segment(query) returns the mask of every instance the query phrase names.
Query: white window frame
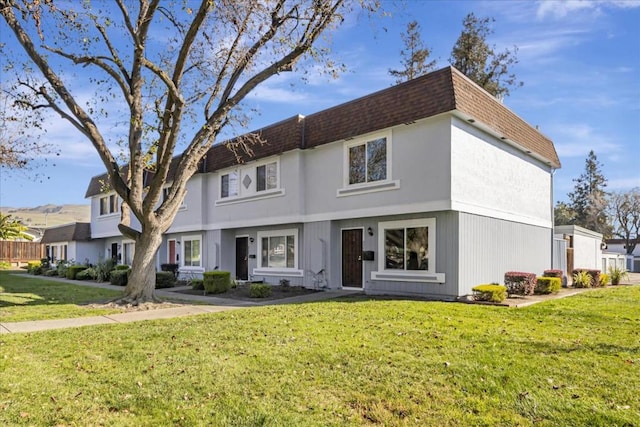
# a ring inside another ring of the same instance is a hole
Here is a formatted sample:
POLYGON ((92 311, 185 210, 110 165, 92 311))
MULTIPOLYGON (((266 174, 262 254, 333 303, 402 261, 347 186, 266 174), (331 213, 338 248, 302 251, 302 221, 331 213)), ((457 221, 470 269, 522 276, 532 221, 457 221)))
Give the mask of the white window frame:
POLYGON ((180 258, 181 258, 179 263, 181 270, 203 270, 203 256, 202 235, 186 235, 181 237, 180 244, 180 258), (192 265, 185 265, 186 258, 185 254, 186 242, 189 241, 198 241, 200 254, 199 255, 199 265, 196 266, 192 265))
POLYGON ((337 196, 342 197, 372 192, 392 190, 400 188, 400 181, 392 179, 392 150, 393 146, 392 141, 392 132, 389 130, 384 132, 379 132, 360 137, 356 139, 345 142, 343 146, 343 188, 337 189, 337 196), (357 146, 364 145, 366 150, 366 143, 376 140, 386 138, 386 179, 382 180, 361 183, 349 184, 350 168, 349 156, 351 148, 357 146))
POLYGON ((285 195, 285 191, 282 187, 281 178, 281 163, 279 157, 271 157, 247 166, 220 171, 218 178, 218 199, 214 203, 215 206, 221 206, 258 200, 268 198, 276 197, 285 195), (268 189, 257 191, 258 180, 257 171, 259 167, 266 166, 273 163, 276 165, 276 188, 268 189), (238 175, 238 195, 232 196, 222 197, 222 177, 236 171, 238 175), (252 180, 251 190, 245 188, 242 182, 247 174, 252 180))
POLYGON ((257 263, 258 267, 253 270, 253 276, 286 276, 303 277, 303 271, 299 269, 300 247, 299 234, 299 230, 294 228, 295 229, 286 229, 262 231, 257 232, 257 263), (262 265, 262 239, 272 237, 283 237, 290 236, 294 236, 294 268, 274 268, 262 265))
POLYGON ((387 221, 378 223, 378 270, 371 273, 371 280, 390 281, 417 282, 431 282, 444 283, 445 279, 445 273, 436 273, 436 255, 437 251, 436 242, 436 218, 422 218, 418 219, 387 221), (427 270, 408 270, 386 269, 385 244, 386 229, 413 228, 418 227, 428 227, 429 231, 428 236, 429 266, 427 270))
POLYGON ((122 248, 121 250, 122 252, 122 258, 121 260, 123 264, 128 265, 132 265, 127 262, 127 255, 129 255, 127 252, 127 245, 131 245, 131 252, 130 257, 132 263, 135 252, 135 241, 133 240, 123 240, 121 244, 122 248))
POLYGON ((121 204, 121 201, 119 197, 116 193, 109 193, 111 194, 101 195, 98 200, 98 217, 105 217, 117 215, 119 212, 119 208, 121 204), (102 213, 102 201, 106 199, 107 205, 107 212, 102 213), (115 208, 112 204, 112 198, 115 198, 115 208), (114 210, 111 209, 114 208, 114 210))
POLYGON ((239 169, 234 169, 220 174, 219 179, 219 189, 220 199, 227 199, 240 197, 241 186, 240 177, 241 175, 239 169), (222 189, 223 177, 232 175, 230 174, 236 174, 237 185, 236 194, 229 194, 225 196, 222 195, 222 189))

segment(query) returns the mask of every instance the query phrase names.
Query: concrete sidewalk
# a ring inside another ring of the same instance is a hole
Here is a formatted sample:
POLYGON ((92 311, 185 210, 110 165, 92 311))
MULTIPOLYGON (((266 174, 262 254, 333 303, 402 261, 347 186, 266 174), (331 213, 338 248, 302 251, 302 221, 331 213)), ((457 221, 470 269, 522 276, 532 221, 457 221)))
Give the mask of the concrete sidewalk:
MULTIPOLYGON (((156 290, 156 294, 162 298, 169 299, 173 302, 186 304, 181 306, 162 309, 144 310, 98 316, 19 322, 0 322, 0 334, 34 332, 39 331, 87 326, 103 324, 126 323, 147 320, 153 320, 220 312, 245 308, 272 305, 289 304, 322 301, 363 292, 359 290, 331 290, 276 300, 266 301, 244 301, 200 295, 194 295, 177 293, 177 291, 190 288, 189 286, 156 290), (187 304, 190 302, 197 302, 203 304, 187 304)), ((122 291, 123 287, 102 283, 79 281, 60 278, 36 276, 29 276, 35 278, 40 278, 52 281, 64 282, 69 284, 122 291)))

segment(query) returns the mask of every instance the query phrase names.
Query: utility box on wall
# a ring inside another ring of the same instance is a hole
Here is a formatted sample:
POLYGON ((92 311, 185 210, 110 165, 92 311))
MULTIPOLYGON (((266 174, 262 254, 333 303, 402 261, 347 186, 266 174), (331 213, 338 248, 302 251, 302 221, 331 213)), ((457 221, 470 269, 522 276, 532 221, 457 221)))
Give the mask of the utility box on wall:
POLYGON ((362 260, 365 261, 374 261, 374 251, 363 251, 362 254, 362 260))

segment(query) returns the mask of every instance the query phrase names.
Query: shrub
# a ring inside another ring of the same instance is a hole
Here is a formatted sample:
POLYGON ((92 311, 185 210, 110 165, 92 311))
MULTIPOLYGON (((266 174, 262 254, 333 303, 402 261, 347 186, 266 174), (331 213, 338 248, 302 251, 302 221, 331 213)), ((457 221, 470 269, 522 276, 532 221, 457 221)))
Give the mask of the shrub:
POLYGON ((120 270, 115 270, 111 271, 110 276, 110 284, 116 286, 126 286, 128 282, 128 276, 129 270, 122 270, 118 269, 120 270))
POLYGON ((609 275, 605 273, 601 273, 599 276, 599 279, 601 286, 607 286, 610 282, 610 277, 609 275))
POLYGON ((191 285, 193 290, 204 290, 204 286, 203 279, 192 279, 191 281, 191 285))
POLYGON ((42 266, 41 261, 28 261, 27 264, 27 272, 31 274, 38 275, 42 274, 42 266))
POLYGON ((497 302, 498 303, 502 302, 506 299, 507 295, 507 287, 497 284, 484 284, 476 286, 472 289, 474 293, 474 299, 481 301, 497 302))
POLYGON ((567 278, 562 270, 555 269, 551 269, 549 270, 545 270, 543 273, 543 277, 556 277, 561 278, 561 286, 564 288, 568 287, 567 286, 567 278))
POLYGON ((267 284, 254 283, 250 285, 249 292, 249 296, 252 298, 264 298, 268 297, 272 294, 272 290, 271 286, 267 284))
POLYGON ((129 270, 130 268, 131 267, 125 264, 121 264, 119 265, 115 265, 113 269, 116 270, 129 270))
POLYGON ((96 278, 96 273, 95 268, 91 267, 84 269, 76 274, 76 280, 95 280, 96 278))
POLYGON ((55 269, 46 269, 48 270, 43 270, 42 273, 45 276, 49 277, 58 276, 58 271, 55 269))
POLYGON ((587 288, 591 287, 593 282, 592 278, 587 271, 576 271, 573 275, 573 286, 576 288, 587 288))
POLYGON ((109 258, 110 259, 102 260, 98 261, 95 268, 96 270, 96 281, 101 282, 108 281, 110 277, 110 274, 113 269, 115 264, 113 260, 109 258))
POLYGON ((51 268, 51 266, 49 258, 45 258, 47 257, 40 259, 41 265, 44 268, 42 269, 47 269, 51 268))
POLYGON ((538 277, 534 291, 535 294, 554 294, 558 293, 562 286, 562 281, 560 277, 546 277, 538 277))
MULTIPOLYGON (((572 276, 575 277, 576 273, 580 272, 584 272, 589 275, 591 279, 590 286, 585 286, 588 287, 597 287, 601 286, 599 278, 601 271, 599 270, 586 269, 582 268, 573 269, 572 276)), ((578 287, 579 286, 575 286, 575 280, 574 282, 574 287, 578 287)))
POLYGON ((512 272, 514 271, 505 273, 504 280, 508 295, 516 294, 514 295, 531 295, 534 291, 536 283, 536 276, 534 273, 518 272, 512 272))
POLYGON ((0 270, 7 270, 11 269, 11 264, 9 262, 5 261, 0 261, 0 270))
POLYGON ((628 274, 626 270, 618 268, 619 267, 609 267, 609 275, 611 279, 611 284, 614 285, 618 285, 622 279, 627 278, 628 274))
POLYGON ((56 269, 59 277, 67 278, 67 273, 69 266, 73 264, 69 261, 64 260, 60 260, 57 264, 56 269))
POLYGON ((68 279, 75 280, 77 279, 77 274, 87 269, 88 268, 87 266, 77 265, 72 265, 67 268, 66 278, 68 279))
POLYGON ((208 272, 203 272, 203 282, 204 288, 206 293, 223 293, 229 290, 231 286, 230 272, 222 271, 212 271, 208 272))
POLYGON ((176 278, 172 272, 166 271, 162 271, 160 272, 156 272, 156 282, 155 287, 156 289, 169 288, 175 286, 176 282, 177 282, 176 278))
POLYGON ((171 263, 164 263, 166 264, 161 264, 161 271, 166 272, 170 272, 175 276, 173 277, 177 277, 177 273, 179 268, 179 264, 171 263))

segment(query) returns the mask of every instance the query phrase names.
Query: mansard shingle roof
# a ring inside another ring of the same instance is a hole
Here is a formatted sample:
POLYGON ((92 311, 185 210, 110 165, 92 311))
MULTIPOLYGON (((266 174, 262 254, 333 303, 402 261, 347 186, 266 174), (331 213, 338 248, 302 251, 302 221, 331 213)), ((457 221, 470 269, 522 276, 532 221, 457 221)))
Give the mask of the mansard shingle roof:
POLYGON ((91 240, 91 234, 90 223, 72 223, 46 229, 40 243, 44 244, 73 241, 86 241, 91 240))
MULTIPOLYGON (((253 156, 241 155, 241 162, 254 160, 296 149, 306 149, 430 117, 449 112, 461 115, 476 126, 490 131, 508 143, 519 147, 524 151, 534 155, 555 168, 560 167, 560 162, 552 141, 527 123, 455 68, 448 67, 409 81, 307 116, 295 116, 247 134, 258 134, 265 143, 252 146, 253 156)), ((224 143, 213 145, 200 172, 211 172, 235 165, 238 160, 224 143)), ((105 179, 106 174, 92 179, 85 198, 101 193, 99 179, 105 179)), ((169 177, 174 175, 170 170, 169 177)))

